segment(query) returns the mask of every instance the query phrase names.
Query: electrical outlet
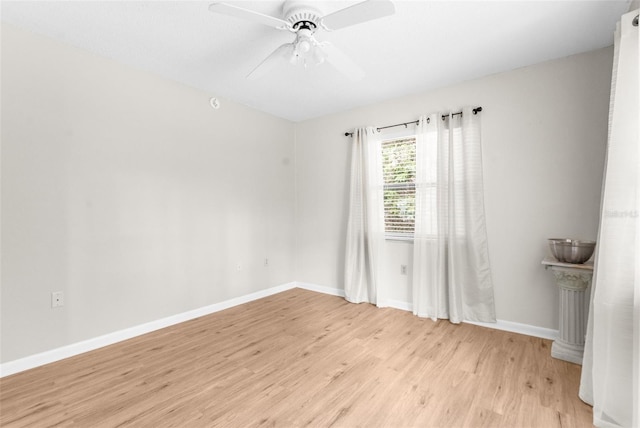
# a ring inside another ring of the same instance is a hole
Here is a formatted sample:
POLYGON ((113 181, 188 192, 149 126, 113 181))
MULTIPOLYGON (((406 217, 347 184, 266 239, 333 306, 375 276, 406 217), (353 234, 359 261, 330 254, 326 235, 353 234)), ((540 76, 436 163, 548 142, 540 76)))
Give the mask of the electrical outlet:
POLYGON ((268 267, 269 266, 269 262, 268 258, 265 258, 264 261, 264 267, 268 267))
POLYGON ((407 275, 407 265, 401 265, 400 267, 400 271, 401 275, 407 275))
POLYGON ((58 291, 56 292, 52 292, 51 295, 51 307, 53 308, 60 307, 64 305, 64 295, 62 291, 58 291))
POLYGON ((237 271, 241 271, 242 266, 241 265, 240 263, 237 263, 236 269, 237 271))

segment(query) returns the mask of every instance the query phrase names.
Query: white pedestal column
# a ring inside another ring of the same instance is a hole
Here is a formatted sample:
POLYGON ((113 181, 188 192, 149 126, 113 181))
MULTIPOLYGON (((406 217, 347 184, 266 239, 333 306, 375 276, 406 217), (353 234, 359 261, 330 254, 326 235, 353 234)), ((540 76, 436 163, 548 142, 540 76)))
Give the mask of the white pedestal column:
POLYGON ((559 299, 559 338, 553 342, 551 350, 552 357, 578 364, 582 364, 589 307, 589 296, 586 292, 591 282, 593 270, 593 265, 574 265, 546 260, 542 262, 552 269, 560 292, 559 299))

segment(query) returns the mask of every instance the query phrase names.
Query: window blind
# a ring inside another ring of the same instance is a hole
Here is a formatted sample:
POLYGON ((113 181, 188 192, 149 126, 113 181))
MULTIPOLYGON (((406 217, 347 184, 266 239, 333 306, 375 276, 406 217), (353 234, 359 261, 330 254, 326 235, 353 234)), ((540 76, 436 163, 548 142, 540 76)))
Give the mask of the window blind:
POLYGON ((409 237, 413 235, 415 223, 415 180, 416 176, 415 137, 383 141, 382 146, 384 189, 385 232, 388 236, 409 237))

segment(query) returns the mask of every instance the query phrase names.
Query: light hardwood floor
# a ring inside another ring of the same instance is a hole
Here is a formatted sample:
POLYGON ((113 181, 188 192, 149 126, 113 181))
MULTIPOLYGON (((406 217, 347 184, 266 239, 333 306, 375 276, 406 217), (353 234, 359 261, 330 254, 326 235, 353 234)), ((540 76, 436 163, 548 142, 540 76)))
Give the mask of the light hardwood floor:
POLYGON ((592 409, 577 398, 580 366, 550 358, 550 341, 466 324, 456 325, 417 318, 408 312, 347 303, 342 298, 296 289, 171 327, 72 358, 0 379, 0 425, 4 427, 33 427, 56 426, 98 427, 134 426, 151 427, 179 426, 192 427, 310 426, 361 427, 584 427, 591 426, 592 409))

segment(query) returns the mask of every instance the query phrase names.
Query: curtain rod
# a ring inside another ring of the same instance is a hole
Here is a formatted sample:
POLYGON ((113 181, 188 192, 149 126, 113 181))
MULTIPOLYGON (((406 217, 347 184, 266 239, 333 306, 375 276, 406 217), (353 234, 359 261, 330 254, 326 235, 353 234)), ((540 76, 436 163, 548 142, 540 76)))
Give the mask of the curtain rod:
MULTIPOLYGON (((417 121, 414 121, 385 126, 376 128, 377 130, 378 131, 389 128, 401 126, 405 126, 405 128, 410 124, 418 124, 420 120, 415 120, 417 121)), ((443 120, 449 116, 462 115, 462 112, 458 112, 449 114, 445 115, 441 115, 443 120)), ((483 110, 484 109, 481 106, 477 107, 472 110, 474 115, 483 110)), ((353 132, 345 132, 344 135, 347 136, 353 136, 353 132)))

